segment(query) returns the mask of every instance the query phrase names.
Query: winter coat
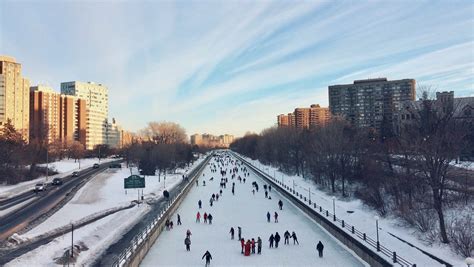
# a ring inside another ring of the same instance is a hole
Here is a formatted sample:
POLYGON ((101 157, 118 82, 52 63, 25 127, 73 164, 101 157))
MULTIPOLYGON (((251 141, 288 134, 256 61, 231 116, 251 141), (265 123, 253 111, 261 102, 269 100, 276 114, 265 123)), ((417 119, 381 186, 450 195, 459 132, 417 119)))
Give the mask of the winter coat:
POLYGON ((184 241, 185 245, 190 245, 191 243, 191 242, 190 238, 186 237, 184 241))
POLYGON ((284 234, 284 236, 286 239, 290 237, 290 234, 287 230, 284 234))
POLYGON ((281 237, 280 236, 278 233, 276 233, 274 239, 275 237, 275 242, 279 242, 281 237))
POLYGON ((317 245, 317 249, 318 251, 322 251, 324 248, 324 246, 320 241, 317 245))

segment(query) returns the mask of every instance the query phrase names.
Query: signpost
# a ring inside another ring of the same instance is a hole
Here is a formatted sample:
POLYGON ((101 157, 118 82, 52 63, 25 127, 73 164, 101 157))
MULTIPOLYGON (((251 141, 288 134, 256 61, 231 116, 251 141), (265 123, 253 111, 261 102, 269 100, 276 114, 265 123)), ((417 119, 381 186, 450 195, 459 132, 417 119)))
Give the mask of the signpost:
POLYGON ((124 178, 124 188, 126 189, 133 188, 137 188, 138 197, 138 206, 140 202, 139 190, 138 189, 141 188, 145 188, 145 178, 138 175, 132 175, 127 178, 124 178))
POLYGON ((124 187, 125 189, 132 188, 145 188, 145 178, 137 175, 132 175, 127 178, 124 178, 124 187))

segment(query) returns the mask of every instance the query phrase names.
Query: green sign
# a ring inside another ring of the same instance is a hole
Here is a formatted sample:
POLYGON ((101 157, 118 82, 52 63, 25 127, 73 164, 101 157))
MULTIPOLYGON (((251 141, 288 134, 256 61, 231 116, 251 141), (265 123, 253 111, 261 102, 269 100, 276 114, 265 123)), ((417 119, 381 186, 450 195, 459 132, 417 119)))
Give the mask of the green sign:
POLYGON ((127 178, 124 178, 124 187, 125 189, 130 188, 145 188, 145 178, 137 175, 132 175, 127 178))

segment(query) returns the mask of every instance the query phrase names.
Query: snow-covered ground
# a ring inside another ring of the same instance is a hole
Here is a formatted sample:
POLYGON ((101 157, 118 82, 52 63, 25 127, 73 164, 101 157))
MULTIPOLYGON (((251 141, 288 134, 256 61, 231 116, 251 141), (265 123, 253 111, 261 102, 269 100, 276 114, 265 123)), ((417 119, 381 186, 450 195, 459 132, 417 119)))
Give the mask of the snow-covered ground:
MULTIPOLYGON (((91 215, 96 214, 115 207, 126 206, 138 198, 138 189, 128 189, 127 194, 123 188, 124 179, 130 175, 130 169, 123 168, 121 169, 108 169, 92 178, 87 184, 78 191, 71 201, 41 224, 35 228, 21 236, 21 238, 34 238, 44 233, 74 222, 91 215)), ((93 262, 96 256, 121 237, 122 233, 135 224, 150 208, 147 204, 141 204, 130 209, 120 211, 74 231, 75 244, 82 242, 90 249, 81 253, 77 259, 76 265, 87 265, 93 262)), ((40 247, 10 262, 7 266, 31 266, 35 265, 48 266, 56 266, 53 259, 62 255, 66 249, 70 247, 70 234, 66 234, 53 240, 48 244, 40 247)), ((159 182, 157 176, 147 176, 143 193, 145 200, 161 198, 163 190, 172 188, 182 180, 182 175, 187 170, 179 170, 174 174, 166 174, 166 183, 162 175, 159 182)), ((191 169, 198 165, 203 159, 203 157, 194 163, 191 169)), ((135 167, 132 171, 136 175, 137 171, 135 167)))
MULTIPOLYGON (((397 252, 398 255, 419 266, 444 266, 427 256, 418 250, 397 239, 388 233, 391 233, 436 256, 455 266, 465 266, 464 259, 451 251, 448 245, 437 244, 432 246, 427 245, 417 238, 415 229, 404 227, 402 222, 397 218, 390 216, 379 219, 379 228, 380 242, 389 249, 397 252)), ((360 231, 375 239, 376 233, 375 217, 377 212, 366 206, 358 199, 346 200, 336 199, 335 204, 337 217, 354 226, 360 231), (354 211, 350 214, 346 211, 354 211)), ((242 156, 255 166, 269 175, 281 181, 288 186, 292 187, 295 183, 295 190, 299 192, 305 196, 309 197, 309 191, 311 191, 311 200, 326 209, 332 211, 333 205, 333 200, 331 195, 318 189, 316 184, 299 176, 290 176, 278 171, 278 169, 271 166, 263 165, 258 161, 242 156)))
POLYGON ((176 226, 172 230, 163 232, 140 265, 145 266, 200 266, 205 262, 200 259, 207 249, 212 255, 211 266, 362 266, 366 265, 301 211, 273 191, 270 193, 272 200, 264 197, 263 182, 252 173, 247 179, 246 183, 239 183, 237 179, 231 180, 229 173, 227 174, 229 182, 221 197, 210 208, 209 201, 211 194, 219 192, 220 173, 211 173, 209 166, 204 170, 204 175, 200 179, 200 185, 193 187, 188 195, 176 212, 181 215, 182 226, 176 225, 176 214, 171 217, 176 226), (263 242, 261 255, 253 254, 249 257, 242 256, 240 244, 237 240, 237 226, 242 226, 242 237, 246 239, 261 237, 263 242), (194 222, 197 211, 210 213, 214 216, 212 225, 194 222), (294 230, 298 237, 299 245, 293 245, 292 239, 289 246, 283 244, 283 234, 287 229, 290 233, 294 230), (268 249, 268 237, 277 231, 282 238, 278 248, 268 249), (187 229, 191 229, 191 251, 187 253, 184 243, 187 229), (276 210, 279 214, 279 223, 267 222, 266 217, 267 210, 273 215, 276 210), (323 258, 317 257, 316 244, 321 240, 325 247, 323 258), (259 183, 259 192, 252 193, 252 181, 259 183), (230 239, 229 231, 232 226, 236 229, 235 240, 230 239), (277 204, 279 199, 283 200, 284 205, 282 211, 278 210, 277 204), (234 196, 231 192, 232 182, 236 182, 234 196), (198 200, 202 200, 204 208, 198 209, 198 200), (204 179, 207 185, 201 186, 204 179), (213 182, 208 179, 214 177, 213 182))
MULTIPOLYGON (((94 163, 98 163, 98 158, 90 158, 86 159, 80 159, 80 170, 79 167, 79 163, 72 159, 64 159, 60 161, 56 162, 49 163, 49 168, 55 170, 59 173, 48 177, 50 181, 55 178, 59 177, 60 178, 66 175, 70 174, 74 171, 79 171, 86 168, 91 167, 94 163)), ((27 191, 32 190, 35 184, 40 181, 44 181, 46 177, 43 176, 36 179, 19 183, 15 185, 0 185, 0 199, 4 199, 27 191)), ((101 159, 101 163, 112 161, 117 159, 109 158, 104 158, 106 159, 101 159)), ((40 166, 46 167, 46 164, 41 164, 40 166)))

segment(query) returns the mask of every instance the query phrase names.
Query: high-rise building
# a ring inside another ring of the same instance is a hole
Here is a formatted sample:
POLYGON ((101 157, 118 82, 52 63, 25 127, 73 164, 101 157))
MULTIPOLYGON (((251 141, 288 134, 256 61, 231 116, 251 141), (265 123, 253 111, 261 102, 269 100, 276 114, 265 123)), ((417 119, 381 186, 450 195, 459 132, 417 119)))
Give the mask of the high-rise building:
POLYGON ((93 149, 94 146, 107 143, 106 128, 107 128, 108 108, 108 89, 104 85, 91 82, 85 82, 74 81, 68 82, 61 83, 61 93, 68 95, 72 95, 85 100, 86 112, 87 112, 86 129, 85 141, 86 149, 93 149))
POLYGON ((319 107, 321 106, 317 104, 313 104, 308 108, 296 108, 293 113, 281 114, 277 116, 277 122, 279 127, 295 127, 301 129, 306 129, 312 127, 320 127, 326 125, 330 118, 329 108, 319 107))
POLYGON ((107 123, 106 132, 106 143, 109 147, 114 148, 121 148, 123 144, 122 137, 123 139, 123 131, 122 127, 117 124, 114 118, 113 118, 111 123, 107 123))
POLYGON ((60 141, 64 142, 71 141, 79 141, 85 145, 85 136, 86 121, 85 100, 77 98, 73 96, 66 95, 62 95, 54 91, 50 87, 42 85, 30 87, 30 140, 47 140, 49 144, 54 141, 60 141))
POLYGON ((314 104, 310 106, 310 108, 309 123, 310 127, 320 127, 324 126, 329 122, 330 118, 330 113, 329 108, 325 107, 320 107, 320 105, 318 104, 314 104))
POLYGON ((21 64, 16 62, 14 58, 6 56, 0 56, 0 127, 7 123, 8 120, 10 120, 15 129, 21 133, 25 141, 29 141, 29 86, 30 88, 29 80, 21 76, 21 64))
POLYGON ((277 121, 278 127, 288 127, 289 125, 289 120, 288 115, 282 114, 281 114, 277 116, 277 121))
POLYGON ((192 145, 195 145, 207 147, 228 147, 232 143, 234 139, 233 135, 226 134, 218 136, 216 136, 209 134, 193 134, 195 135, 191 135, 190 140, 192 145))
POLYGON ((342 116, 348 120, 353 126, 372 128, 380 132, 382 128, 389 131, 393 130, 393 119, 394 113, 398 111, 401 102, 415 99, 415 85, 416 83, 414 79, 405 79, 388 81, 387 78, 376 78, 378 79, 356 80, 352 84, 336 85, 329 86, 329 107, 332 114, 342 116))
POLYGON ((310 108, 296 108, 294 111, 295 123, 295 127, 299 129, 307 129, 309 128, 310 116, 310 108))

